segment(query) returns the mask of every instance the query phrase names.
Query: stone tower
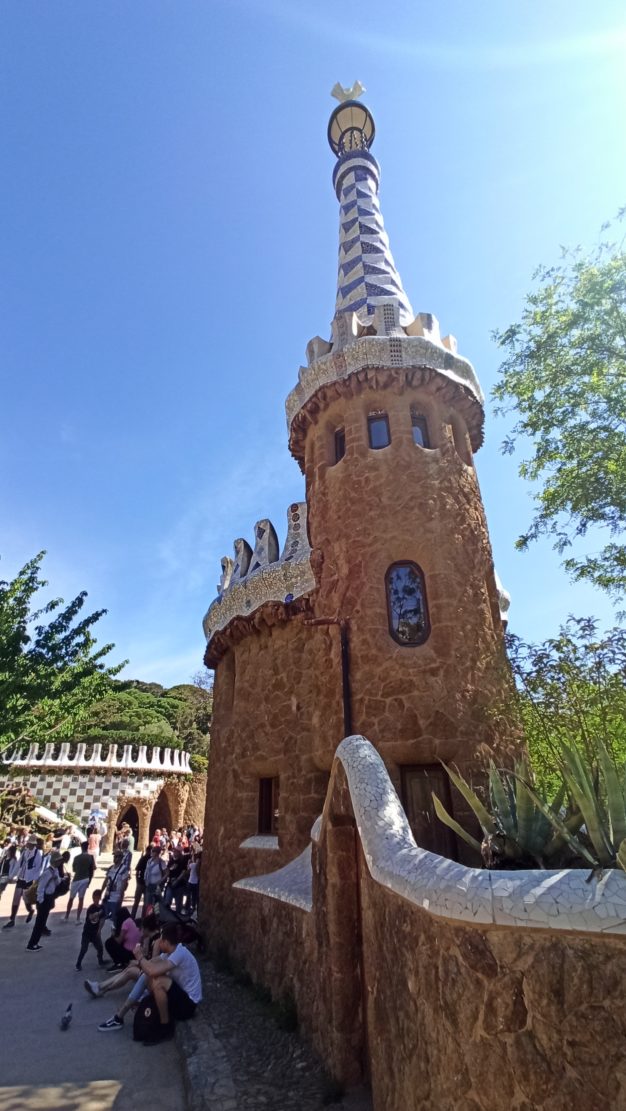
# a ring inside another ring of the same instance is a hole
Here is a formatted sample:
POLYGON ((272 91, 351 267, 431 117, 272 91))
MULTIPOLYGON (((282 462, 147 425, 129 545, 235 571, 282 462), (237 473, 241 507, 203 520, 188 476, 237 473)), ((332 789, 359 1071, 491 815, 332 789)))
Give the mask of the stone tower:
POLYGON ((321 812, 335 748, 346 733, 363 733, 378 748, 403 799, 417 839, 425 847, 454 854, 459 848, 433 816, 431 790, 435 787, 459 819, 464 815, 462 800, 451 797, 439 760, 453 760, 469 775, 479 766, 481 746, 498 743, 484 714, 501 650, 506 596, 497 583, 473 458, 483 436, 483 398, 475 372, 430 313, 414 314, 391 253, 378 200, 380 169, 371 151, 375 123, 366 107, 344 93, 329 122, 328 138, 336 158, 333 181, 339 204, 339 265, 336 306, 330 340, 312 339, 297 385, 287 399, 288 446, 306 476, 306 503, 290 507, 287 539, 281 555, 272 523, 262 519, 255 527, 254 546, 237 539, 234 560, 224 557, 219 594, 205 618, 206 664, 216 669, 206 826, 213 861, 205 872, 218 933, 234 928, 231 885, 235 880, 289 861, 307 845, 313 819, 321 812))

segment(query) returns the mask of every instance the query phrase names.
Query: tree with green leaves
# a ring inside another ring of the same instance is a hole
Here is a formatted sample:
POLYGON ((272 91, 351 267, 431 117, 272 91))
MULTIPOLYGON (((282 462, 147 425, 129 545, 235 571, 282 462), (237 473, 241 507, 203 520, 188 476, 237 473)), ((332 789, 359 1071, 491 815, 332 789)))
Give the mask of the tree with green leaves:
POLYGON ((103 696, 110 687, 111 679, 125 665, 108 666, 105 660, 114 647, 111 643, 98 648, 93 632, 94 627, 106 611, 102 609, 86 617, 81 614, 87 594, 83 591, 66 606, 62 598, 55 598, 36 608, 38 595, 48 584, 41 576, 41 566, 45 553, 41 552, 26 564, 12 581, 0 581, 0 753, 35 742, 43 742, 70 737, 91 705, 103 696))
POLYGON ((513 635, 507 635, 508 653, 516 684, 503 711, 511 719, 516 720, 527 747, 536 780, 546 790, 556 790, 560 781, 558 770, 564 745, 578 753, 594 778, 599 770, 599 744, 608 754, 618 770, 626 770, 626 630, 619 627, 600 633, 596 619, 570 617, 557 636, 538 644, 530 644, 513 635))
POLYGON ((212 709, 212 693, 191 684, 181 684, 167 689, 155 683, 147 683, 136 680, 116 680, 111 685, 104 698, 93 704, 79 724, 72 740, 74 746, 79 742, 113 744, 184 749, 193 756, 207 757, 212 709))
POLYGON ((556 551, 565 556, 564 565, 574 580, 589 580, 619 599, 626 594, 626 298, 626 256, 622 242, 602 241, 592 253, 563 249, 560 264, 535 272, 536 287, 527 297, 520 321, 493 336, 506 355, 494 393, 500 413, 514 413, 515 423, 503 446, 510 453, 519 444, 531 452, 519 465, 519 475, 535 484, 535 516, 516 544, 522 550, 543 534, 552 538, 556 551), (581 555, 571 553, 573 541, 598 528, 600 549, 581 555))

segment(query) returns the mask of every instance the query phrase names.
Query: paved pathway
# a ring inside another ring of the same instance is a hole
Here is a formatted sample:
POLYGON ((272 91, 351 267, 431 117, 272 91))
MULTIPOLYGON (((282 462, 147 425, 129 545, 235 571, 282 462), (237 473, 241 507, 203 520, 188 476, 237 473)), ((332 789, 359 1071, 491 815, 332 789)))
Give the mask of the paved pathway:
MULTIPOLYGON (((75 969, 82 927, 62 922, 68 897, 63 896, 48 921, 53 936, 42 939, 43 951, 31 954, 24 950, 31 931, 22 909, 14 930, 0 930, 0 999, 3 1013, 0 1034, 0 1111, 134 1111, 146 1107, 151 1111, 284 1111, 315 1111, 331 1102, 333 1093, 319 1061, 298 1036, 278 1027, 270 1008, 231 976, 218 973, 210 962, 202 961, 206 1000, 193 1022, 178 1025, 177 1040, 150 1049, 132 1041, 132 1023, 128 1017, 124 1030, 100 1034, 96 1025, 112 1014, 125 993, 111 993, 102 999, 92 999, 84 990, 83 979, 100 977, 95 951, 90 947, 80 974, 75 969), (60 1030, 59 1022, 69 1002, 73 1003, 73 1021, 67 1033, 60 1030), (186 1058, 185 1081, 188 1095, 185 1099, 181 1054, 186 1058)), ((347 1111, 371 1111, 369 1094, 353 1092, 332 1106, 347 1111)), ((11 884, 0 901, 0 925, 7 921, 14 889, 11 884)), ((94 883, 101 886, 101 873, 94 883)))
MULTIPOLYGON (((96 953, 91 947, 84 961, 82 974, 74 970, 80 943, 81 927, 62 923, 67 897, 58 900, 62 911, 52 913, 48 922, 53 936, 42 939, 43 951, 31 954, 24 951, 32 927, 26 927, 23 909, 13 930, 0 931, 0 998, 2 1010, 0 1041, 0 1111, 132 1111, 149 1106, 150 1111, 184 1111, 185 1106, 179 1052, 174 1042, 164 1043, 157 1048, 146 1048, 132 1041, 131 1023, 127 1020, 125 1030, 100 1034, 96 1025, 113 1012, 118 993, 93 1001, 82 987, 85 976, 98 976, 96 953), (59 1029, 60 1020, 70 1000, 73 1004, 73 1021, 67 1033, 59 1029)), ((5 924, 14 889, 11 884, 0 901, 0 923, 5 924)))

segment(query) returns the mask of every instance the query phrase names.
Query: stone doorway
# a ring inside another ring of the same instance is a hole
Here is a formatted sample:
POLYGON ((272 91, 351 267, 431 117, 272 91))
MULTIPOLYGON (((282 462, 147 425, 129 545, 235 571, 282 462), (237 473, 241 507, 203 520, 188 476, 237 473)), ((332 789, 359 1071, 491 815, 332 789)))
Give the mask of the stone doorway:
POLYGON ((135 848, 139 848, 139 830, 140 826, 139 819, 139 815, 134 805, 128 805, 120 815, 117 824, 118 830, 123 823, 127 823, 131 828, 135 841, 135 848))
POLYGON ((152 840, 156 829, 166 830, 168 834, 173 827, 173 817, 167 790, 168 789, 164 787, 159 794, 155 803, 152 813, 149 830, 149 839, 152 840))

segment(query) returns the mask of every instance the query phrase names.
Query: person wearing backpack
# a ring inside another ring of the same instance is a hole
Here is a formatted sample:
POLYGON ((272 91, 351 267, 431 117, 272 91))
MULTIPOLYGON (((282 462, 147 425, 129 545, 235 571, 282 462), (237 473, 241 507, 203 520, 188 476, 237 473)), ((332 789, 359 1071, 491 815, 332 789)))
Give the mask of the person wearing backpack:
POLYGON ((49 914, 53 906, 57 892, 62 883, 62 873, 63 855, 57 851, 52 851, 49 864, 39 879, 37 890, 37 912, 34 926, 26 949, 30 952, 38 952, 43 948, 39 943, 41 936, 46 930, 46 925, 49 914))
POLYGON ((20 856, 19 865, 16 876, 16 885, 11 908, 9 921, 4 925, 3 930, 14 927, 21 900, 26 891, 33 883, 37 881, 42 871, 43 863, 43 854, 38 845, 37 836, 30 834, 20 856))

